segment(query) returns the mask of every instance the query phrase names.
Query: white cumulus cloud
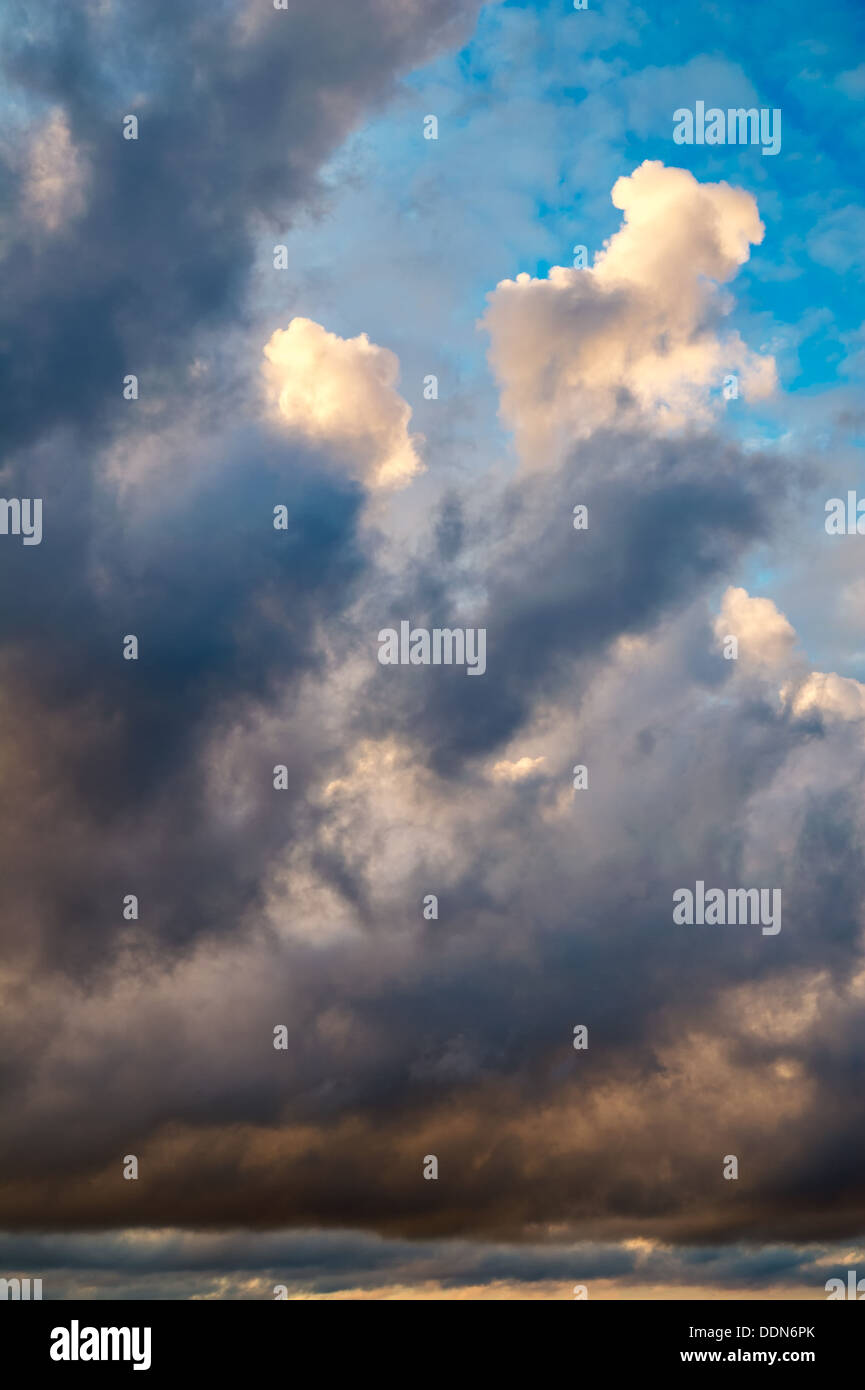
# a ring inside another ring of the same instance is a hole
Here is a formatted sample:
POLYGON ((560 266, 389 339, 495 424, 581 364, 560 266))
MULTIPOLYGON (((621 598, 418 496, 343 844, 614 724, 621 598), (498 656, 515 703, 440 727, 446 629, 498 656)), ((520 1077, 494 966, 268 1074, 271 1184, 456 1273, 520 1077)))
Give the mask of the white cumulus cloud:
POLYGON ((408 433, 412 410, 396 389, 400 366, 394 353, 371 342, 365 332, 352 339, 344 339, 311 320, 296 316, 285 330, 276 330, 263 349, 265 358, 263 370, 268 391, 282 425, 314 444, 329 449, 352 476, 375 488, 404 486, 424 468, 417 449, 423 437, 408 433))

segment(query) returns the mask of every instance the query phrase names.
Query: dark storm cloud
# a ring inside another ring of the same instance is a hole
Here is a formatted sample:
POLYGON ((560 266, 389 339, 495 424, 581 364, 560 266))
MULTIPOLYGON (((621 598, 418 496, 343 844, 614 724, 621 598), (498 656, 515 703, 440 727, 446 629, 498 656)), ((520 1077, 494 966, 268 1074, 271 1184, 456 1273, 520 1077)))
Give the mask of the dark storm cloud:
MULTIPOLYGON (((310 461, 252 429, 241 437, 230 414, 250 364, 229 375, 223 354, 208 382, 188 375, 195 342, 238 316, 262 215, 284 226, 317 192, 318 167, 354 124, 388 96, 399 73, 466 29, 473 7, 444 0, 416 7, 378 3, 275 8, 262 4, 63 6, 13 5, 4 18, 3 66, 10 89, 32 115, 32 128, 5 147, 4 291, 0 345, 4 494, 43 498, 44 536, 38 550, 7 544, 0 554, 0 583, 16 601, 4 606, 0 629, 8 774, 22 794, 4 834, 5 934, 11 954, 43 947, 52 964, 84 973, 98 966, 119 895, 136 889, 150 903, 152 939, 179 942, 202 931, 226 929, 254 897, 269 836, 266 818, 242 848, 207 826, 200 775, 192 766, 227 703, 271 699, 274 687, 315 666, 315 623, 341 605, 363 565, 353 537, 360 494, 348 484, 316 478, 310 461), (140 521, 140 499, 122 499, 102 484, 100 452, 119 434, 135 443, 152 423, 195 420, 208 408, 221 440, 200 443, 190 430, 180 481, 187 494, 140 521), (27 182, 41 123, 60 111, 73 144, 60 174, 73 177, 73 153, 85 170, 83 197, 50 220, 28 211, 27 182), (188 486, 189 452, 220 460, 213 483, 188 486), (134 666, 119 660, 121 638, 129 631, 140 637, 142 659, 134 666), (272 507, 277 500, 292 509, 289 533, 272 531, 272 507), (140 378, 141 402, 123 401, 120 382, 129 370, 140 378), (120 121, 128 111, 140 118, 139 140, 123 140, 120 121)), ((285 750, 262 749, 261 771, 268 783, 285 750)), ((300 796, 302 757, 294 756, 291 802, 300 796)))
MULTIPOLYGON (((506 1239, 549 1219, 601 1235, 626 1228, 681 1239, 841 1235, 862 1217, 861 1139, 844 1104, 846 1067, 855 1065, 854 1003, 843 1000, 850 948, 828 953, 811 917, 800 918, 796 877, 782 880, 790 917, 777 940, 671 930, 670 888, 701 875, 734 880, 735 805, 747 792, 753 760, 766 756, 767 719, 744 730, 740 712, 730 709, 725 722, 688 730, 702 754, 665 816, 666 858, 653 834, 652 798, 630 812, 631 862, 616 845, 596 865, 537 834, 537 803, 488 821, 477 888, 464 877, 442 896, 444 925, 405 929, 406 901, 401 891, 376 895, 382 940, 326 951, 253 952, 244 981, 210 1002, 181 986, 184 1016, 137 997, 135 1047, 120 1051, 110 1016, 102 1041, 70 1071, 51 1061, 33 1073, 30 1107, 18 1109, 16 1151, 4 1165, 18 1179, 3 1195, 9 1223, 128 1221, 132 1213, 109 1152, 120 1136, 145 1164, 132 1211, 144 1222, 355 1222, 407 1233, 485 1231, 506 1239), (809 966, 838 972, 838 994, 824 984, 821 1017, 794 1041, 760 1032, 761 1007, 734 1022, 715 1011, 719 988, 789 979, 794 992, 809 966), (65 1137, 61 1183, 50 1141, 58 1116, 50 1098, 62 1075, 74 1113, 90 1089, 102 1099, 86 1130, 65 1137), (721 1158, 739 1153, 744 1169, 734 1200, 720 1176, 721 1158), (727 785, 698 824, 694 805, 723 767, 727 785), (317 1030, 335 1000, 349 1015, 344 1038, 317 1030), (421 1156, 436 1152, 444 1168, 437 1188, 418 1181, 421 1156), (573 1055, 568 1040, 575 1019, 588 1023, 593 1043, 585 1056, 573 1055), (270 1023, 286 1019, 293 1039, 287 1056, 270 1049, 270 1023), (692 1081, 670 1043, 696 1031, 692 1081), (516 840, 532 848, 509 875, 501 880, 501 857, 516 840), (181 1110, 199 1128, 171 1137, 170 1119, 181 1110), (792 1086, 774 1078, 779 1063, 802 1068, 792 1086), (723 766, 738 737, 737 769, 723 766), (640 895, 633 895, 633 862, 640 866, 640 895), (708 1036, 721 1048, 700 1058, 708 1036), (681 848, 697 832, 690 862, 681 848), (831 1041, 851 1037, 841 1056, 831 1041), (242 1121, 250 1130, 219 1133, 242 1121)), ((52 1015, 31 1012, 32 1035, 9 1034, 26 1076, 52 1015)), ((847 880, 835 885, 848 901, 856 886, 847 880)), ((652 773, 668 786, 669 768, 652 773)))
MULTIPOLYGON (((183 777, 166 766, 151 788, 161 856, 148 893, 164 904, 167 941, 227 928, 257 890, 267 861, 302 830, 320 874, 362 913, 363 939, 328 948, 247 940, 246 979, 209 1001, 185 984, 167 1007, 159 1001, 159 964, 142 958, 142 991, 131 996, 136 1038, 120 1045, 116 1002, 102 1004, 102 1035, 70 1065, 36 1045, 54 1027, 75 1037, 89 1012, 85 999, 59 1020, 54 999, 34 1000, 26 1024, 12 1017, 3 1052, 15 1082, 16 1143, 6 1154, 8 1224, 128 1222, 132 1213, 114 1170, 123 1151, 141 1153, 146 1177, 136 1191, 134 1217, 141 1222, 355 1222, 408 1233, 483 1230, 507 1239, 548 1219, 604 1232, 618 1223, 688 1239, 753 1234, 818 1236, 834 1198, 823 1189, 821 1220, 790 1212, 785 1187, 796 1194, 836 1170, 856 1137, 823 1084, 821 1029, 794 1048, 727 1037, 728 1057, 745 1068, 797 1057, 808 1080, 818 1083, 824 1141, 816 1152, 793 1119, 777 1118, 766 1136, 763 1109, 729 1128, 735 1078, 716 1079, 721 1114, 715 1133, 689 1115, 688 1090, 673 1101, 664 1089, 669 1038, 710 1019, 718 989, 820 967, 844 977, 852 959, 850 933, 832 924, 857 901, 860 837, 835 787, 813 794, 800 834, 801 863, 784 869, 786 928, 777 940, 671 931, 670 893, 679 883, 740 881, 741 807, 784 772, 787 763, 827 742, 828 732, 777 710, 760 689, 711 703, 724 684, 696 682, 686 654, 670 648, 661 696, 622 693, 609 718, 616 735, 654 725, 654 745, 638 776, 649 792, 638 800, 615 752, 596 745, 592 777, 620 787, 612 806, 595 808, 609 844, 588 855, 542 827, 554 790, 545 782, 495 799, 468 767, 458 785, 482 813, 465 870, 430 860, 408 901, 403 883, 372 882, 353 842, 359 826, 320 845, 316 815, 275 819, 267 797, 227 837, 215 806, 182 795, 183 777), (562 1144, 583 1086, 590 1111, 608 1096, 628 1095, 627 1144, 611 1168, 603 1157, 617 1133, 603 1120, 562 1144), (748 1154, 747 1199, 733 1207, 718 1198, 720 1156, 742 1148, 748 1154), (74 1115, 98 1094, 99 1110, 64 1139, 61 1183, 52 1144, 59 1084, 74 1115), (425 1152, 437 1152, 456 1182, 434 1189, 418 1182, 418 1163, 425 1152), (443 926, 420 927, 419 902, 432 883, 442 891, 443 926), (568 1037, 576 1020, 588 1023, 594 1041, 576 1076, 568 1037), (348 1012, 343 1037, 318 1031, 333 1002, 348 1012), (288 1056, 272 1052, 271 1025, 287 1019, 293 1038, 288 1056), (547 1109, 533 1139, 522 1122, 538 1105, 547 1109), (198 811, 193 835, 171 815, 172 797, 183 816, 198 811), (666 724, 668 698, 682 703, 674 730, 666 724), (812 884, 816 854, 830 897, 812 884), (809 928, 817 911, 832 918, 820 935, 809 928), (623 842, 619 796, 630 798, 623 842), (657 840, 658 797, 664 809, 664 840, 657 840), (652 1117, 653 1087, 665 1118, 652 1117)), ((248 690, 267 701, 268 650, 282 675, 284 633, 252 617, 237 597, 215 630, 238 655, 236 671, 211 634, 196 661, 204 711, 248 690), (247 671, 246 640, 259 657, 247 671)), ((223 478, 227 509, 197 496, 190 558, 144 576, 178 598, 166 630, 184 633, 187 612, 199 614, 202 553, 222 512, 246 515, 223 478)), ((191 777, 195 777, 195 700, 186 711, 186 665, 162 661, 143 679, 142 709, 176 700, 177 759, 188 734, 191 777)), ((241 525, 232 566, 243 596, 258 595, 276 578, 304 612, 289 552, 255 557, 241 525)), ((336 530, 332 574, 324 546, 312 594, 330 613, 358 589, 349 551, 354 503, 350 490, 342 498, 347 531, 336 530)), ((171 537, 143 530, 118 566, 134 574, 137 554, 175 556, 171 537)), ((99 966, 93 920, 74 930, 68 932, 88 973, 99 966)), ((830 1223, 840 1233, 862 1207, 861 1184, 844 1182, 844 1207, 830 1223)), ((313 523, 315 488, 295 480, 290 509, 313 523)), ((508 549, 518 566, 529 567, 537 537, 530 527, 508 549)), ((302 788, 314 770, 292 738, 292 772, 302 788)), ((79 884, 89 883, 86 836, 75 860, 79 884)), ((252 487, 253 507, 263 508, 271 483, 252 487)), ((707 650, 712 642, 705 617, 692 630, 707 650)), ((339 494, 327 493, 330 527, 339 494)), ((838 749, 850 778, 850 749, 838 749)), ((140 849, 127 865, 142 873, 140 849)))
MULTIPOLYGON (((14 809, 7 806, 1 856, 8 907, 3 930, 11 953, 22 946, 21 921, 27 919, 26 950, 40 939, 48 961, 80 971, 100 961, 103 939, 116 940, 119 906, 125 893, 137 892, 149 923, 148 941, 179 944, 202 932, 228 930, 255 891, 264 858, 288 832, 288 805, 275 823, 266 797, 260 819, 242 840, 216 824, 199 763, 227 708, 266 702, 319 664, 315 625, 347 600, 364 564, 355 541, 358 489, 312 476, 297 457, 288 480, 276 474, 263 442, 247 435, 237 461, 173 512, 131 523, 120 507, 103 519, 97 558, 79 506, 53 516, 36 565, 22 546, 0 552, 1 579, 20 594, 3 658, 3 730, 9 779, 27 790, 14 809), (274 498, 291 508, 292 526, 285 533, 272 527, 274 498), (131 632, 140 642, 138 662, 122 660, 123 637, 131 632), (96 567, 110 579, 106 588, 93 581, 96 567), (37 870, 50 859, 50 875, 37 870)), ((296 802, 305 755, 301 750, 262 746, 256 774, 271 798, 274 764, 292 762, 292 788, 282 802, 296 802)))
MULTIPOLYGON (((689 647, 713 648, 708 612, 693 590, 716 579, 726 558, 692 499, 661 553, 681 539, 670 578, 638 533, 659 482, 644 449, 618 512, 628 553, 591 551, 585 568, 542 565, 554 499, 570 499, 574 484, 561 478, 536 487, 488 577, 512 626, 523 659, 507 668, 525 712, 504 731, 520 729, 538 694, 566 702, 586 660, 603 676, 602 655, 614 635, 678 618, 641 680, 620 683, 592 736, 594 840, 555 820, 555 781, 493 792, 475 764, 447 765, 436 792, 462 818, 460 863, 437 859, 431 848, 391 883, 378 861, 391 830, 356 810, 347 823, 303 798, 313 784, 349 771, 336 746, 368 730, 369 697, 345 703, 335 730, 285 722, 286 677, 313 674, 331 700, 346 658, 379 624, 368 621, 378 577, 356 534, 357 492, 295 474, 288 485, 264 447, 256 464, 246 437, 242 488, 230 462, 175 512, 163 511, 99 553, 117 592, 134 596, 155 635, 158 657, 149 669, 143 652, 129 714, 122 718, 121 667, 101 684, 86 764, 59 801, 35 797, 44 824, 70 824, 71 856, 59 859, 31 916, 50 937, 49 962, 100 986, 59 1000, 49 991, 8 1016, 4 1050, 16 1138, 5 1146, 2 1204, 8 1226, 278 1223, 352 1224, 418 1236, 476 1231, 511 1240, 550 1220, 601 1238, 627 1230, 686 1241, 840 1233, 865 1210, 861 1183, 844 1178, 841 1204, 825 1190, 825 1172, 846 1172, 854 1134, 824 1081, 825 1030, 818 1023, 795 1047, 769 1040, 761 1050, 716 1013, 720 991, 826 969, 842 989, 857 952, 850 935, 862 841, 849 798, 833 785, 833 765, 854 785, 861 772, 841 731, 780 709, 760 680, 736 689, 716 652, 714 680, 699 673, 689 647), (797 838, 802 861, 780 867, 763 853, 755 881, 782 882, 787 910, 781 937, 692 933, 671 928, 670 892, 684 882, 741 882, 745 807, 816 751, 824 755, 826 781, 813 789, 797 838), (296 848, 355 917, 356 939, 316 945, 314 910, 305 940, 274 940, 242 916, 265 901, 263 880, 272 863, 296 848), (204 740, 251 701, 274 713, 284 759, 255 743, 252 804, 235 820, 201 790, 204 740), (669 1087, 671 1041, 704 1029, 723 1040, 720 1069, 709 1053, 695 1068, 717 1087, 717 1114, 697 1113, 693 1080, 669 1087), (104 912, 123 887, 121 870, 141 882, 154 929, 121 937, 104 912), (817 1087, 805 1131, 768 1084, 774 1065, 799 1064, 799 1088, 817 1087), (253 522, 279 488, 296 525, 286 538, 253 522), (581 603, 588 630, 570 650, 555 641, 554 614, 567 625, 570 604, 581 603), (284 815, 268 789, 271 762, 290 760, 293 784, 284 815), (742 1151, 741 1199, 731 1203, 719 1175, 723 1154, 742 1151), (635 600, 603 620, 604 579, 614 591, 628 572, 635 600), (621 754, 648 725, 654 742, 636 771, 621 754), (421 924, 420 898, 433 887, 441 893, 442 923, 421 924), (819 1217, 789 1207, 812 1184, 824 1184, 819 1217), (127 1151, 142 1157, 140 1184, 122 1184, 118 1162, 127 1151), (444 1165, 439 1186, 419 1181, 420 1160, 433 1151, 444 1165), (317 620, 328 619, 337 654, 326 661, 317 644, 317 620), (117 791, 112 780, 121 753, 141 785, 117 791), (593 1045, 582 1058, 569 1041, 576 1021, 589 1025, 593 1045), (742 1077, 759 1076, 761 1102, 742 1111, 742 1077), (238 938, 223 966, 208 940, 234 929, 238 938), (273 1051, 272 1026, 285 1020, 291 1035, 288 1054, 273 1051), (56 1166, 57 1094, 70 1125, 56 1166), (199 951, 164 976, 169 946, 199 951), (96 840, 81 813, 94 807, 110 832, 96 840), (112 837, 108 808, 115 792, 122 816, 112 837), (818 1150, 807 1139, 817 1117, 824 1138, 818 1150), (167 748, 156 737, 167 709, 167 748), (96 844, 105 867, 93 877, 96 844)), ((435 753, 449 737, 429 671, 378 671, 377 732, 393 733, 401 697, 394 676, 414 677, 413 747, 435 753)), ((744 459, 706 453, 724 461, 730 546, 761 532, 773 473, 743 482, 744 459)), ((25 834, 10 841, 8 880, 34 878, 23 844, 46 848, 24 811, 25 834)), ((683 483, 692 453, 658 450, 680 492, 718 499, 718 489, 683 483)), ((82 702, 88 693, 86 663, 70 655, 70 690, 82 702)), ((480 717, 471 751, 497 746, 480 717)), ((446 568, 439 581, 444 603, 452 586, 446 568)))
MULTIPOLYGON (((488 753, 521 727, 539 697, 555 696, 567 681, 575 696, 612 639, 647 631, 665 613, 675 612, 695 594, 731 574, 746 547, 769 537, 795 480, 795 471, 768 455, 749 454, 711 434, 664 440, 618 431, 600 432, 559 470, 528 475, 498 499, 489 498, 474 543, 485 567, 473 576, 486 589, 486 600, 463 615, 461 623, 487 628, 487 674, 467 681, 463 669, 441 669, 434 684, 422 678, 397 686, 386 669, 375 674, 364 709, 372 729, 401 727, 430 744, 436 767, 460 775, 466 758, 488 753), (589 507, 589 529, 575 532, 571 510, 577 500, 589 507), (582 662, 574 689, 574 658, 582 662)), ((403 591, 375 592, 370 626, 384 627, 407 617, 416 627, 454 626, 454 583, 448 583, 448 548, 467 543, 462 519, 449 498, 438 522, 439 545, 434 563, 421 564, 403 591)), ((716 662, 714 680, 724 679, 716 662)))

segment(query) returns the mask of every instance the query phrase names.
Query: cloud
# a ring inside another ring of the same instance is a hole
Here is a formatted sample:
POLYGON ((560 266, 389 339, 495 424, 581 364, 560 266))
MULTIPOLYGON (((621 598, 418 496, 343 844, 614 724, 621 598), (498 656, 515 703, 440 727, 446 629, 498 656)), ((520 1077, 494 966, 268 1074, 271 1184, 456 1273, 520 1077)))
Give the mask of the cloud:
POLYGON ((847 721, 855 721, 865 717, 865 686, 856 680, 832 673, 828 674, 814 671, 794 690, 785 692, 791 700, 794 713, 799 717, 811 712, 817 712, 827 717, 847 721))
MULTIPOLYGON (((543 728, 558 727, 557 758, 543 779, 496 782, 425 771, 413 746, 364 744, 347 754, 345 690, 316 711, 328 734, 301 756, 300 730, 313 739, 318 672, 307 672, 308 695, 271 708, 266 746, 297 749, 292 767, 307 807, 274 818, 264 765, 235 801, 205 797, 197 836, 215 850, 207 874, 233 908, 233 933, 220 940, 218 918, 174 959, 144 951, 136 929, 87 983, 58 997, 50 979, 7 1007, 3 1045, 16 1113, 15 1152, 6 1151, 0 1199, 7 1225, 128 1225, 130 1187, 115 1180, 120 1155, 135 1151, 143 1163, 134 1212, 141 1223, 371 1225, 385 1234, 524 1240, 538 1224, 554 1223, 565 1239, 634 1236, 677 1242, 839 1237, 862 1213, 861 1148, 841 1099, 859 1039, 861 894, 855 883, 863 827, 857 801, 864 752, 841 720, 819 730, 738 688, 715 651, 709 611, 699 599, 637 642, 620 643, 594 670, 576 715, 566 694, 533 710, 532 746, 543 728), (771 945, 740 930, 712 938, 672 927, 671 890, 698 877, 721 882, 780 882, 784 888, 785 929, 771 945), (242 911, 229 867, 237 856, 253 874, 287 863, 282 889, 274 873, 268 919, 253 896, 242 911), (739 1204, 731 1210, 719 1172, 727 1152, 748 1155, 739 1204), (64 1142, 62 1182, 57 1182, 50 1145, 61 1112, 89 1116, 64 1142), (590 790, 562 800, 573 749, 589 749, 590 790), (424 1154, 437 1153, 448 1183, 432 1195, 418 1168, 424 1154), (321 933, 325 885, 346 919, 343 931, 321 933), (816 990, 820 1008, 799 1010, 796 1027, 778 1025, 795 1000, 816 990), (424 922, 420 906, 425 892, 439 894, 439 921, 424 922), (585 1057, 569 1046, 575 1021, 590 1028, 585 1057), (698 641, 717 670, 710 680, 689 654, 698 641), (272 1026, 289 1027, 288 1052, 272 1049, 272 1026), (811 1186, 828 1169, 834 1182, 816 1199, 811 1186), (600 994, 583 983, 608 980, 600 994), (816 855, 825 879, 810 875, 816 855)), ((784 655, 792 639, 777 612, 745 597, 762 652, 773 633, 784 655)))
POLYGON ((373 487, 404 487, 423 467, 417 450, 421 439, 407 432, 412 410, 395 389, 400 367, 394 354, 371 343, 365 333, 347 341, 305 318, 294 318, 286 330, 276 330, 264 349, 264 374, 268 389, 286 429, 313 444, 331 449, 355 475, 373 487))
POLYGON ((535 758, 524 756, 515 761, 509 760, 499 760, 493 766, 491 775, 494 780, 506 782, 518 782, 534 775, 542 766, 545 760, 543 756, 535 758))
POLYGON ((808 240, 808 253, 815 262, 841 274, 852 270, 862 271, 862 244, 865 233, 865 208, 858 204, 850 204, 827 214, 819 220, 808 240))
POLYGON ((145 1237, 133 1231, 107 1235, 7 1237, 0 1240, 0 1258, 5 1269, 33 1270, 43 1280, 43 1298, 273 1299, 278 1284, 293 1298, 411 1299, 572 1299, 575 1280, 586 1283, 592 1298, 825 1298, 825 1279, 856 1253, 825 1246, 777 1246, 755 1252, 743 1246, 680 1251, 649 1241, 555 1245, 550 1241, 497 1246, 479 1241, 389 1241, 358 1232, 301 1230, 252 1233, 241 1231, 193 1234, 177 1230, 156 1230, 145 1237))
MULTIPOLYGON (((529 469, 468 470, 442 490, 429 469, 422 520, 409 510, 420 455, 390 350, 274 306, 251 354, 244 287, 253 225, 317 202, 320 159, 464 11, 375 5, 283 14, 245 27, 238 53, 206 24, 189 57, 186 11, 158 9, 170 69, 148 82, 138 149, 123 149, 106 113, 120 108, 71 60, 93 32, 77 10, 48 53, 23 42, 23 70, 34 85, 62 86, 70 136, 104 171, 76 225, 56 224, 57 254, 81 253, 67 299, 19 235, 9 319, 22 351, 8 360, 15 445, 8 472, 52 501, 40 554, 3 547, 0 578, 19 598, 5 610, 0 678, 0 745, 9 786, 0 842, 5 899, 0 1211, 10 1230, 154 1231, 171 1224, 202 1233, 206 1244, 153 1260, 156 1279, 208 1260, 207 1234, 319 1226, 316 1248, 210 1248, 213 1282, 172 1285, 205 1296, 261 1290, 259 1259, 287 1262, 317 1293, 570 1279, 574 1243, 597 1278, 626 1283, 640 1263, 625 1239, 677 1246, 676 1259, 639 1273, 653 1287, 679 1287, 708 1244, 717 1281, 797 1280, 795 1253, 735 1266, 736 1242, 828 1240, 862 1226, 864 1145, 848 1101, 862 1045, 861 706, 841 677, 811 672, 783 615, 739 583, 753 547, 770 541, 798 475, 782 448, 743 447, 710 402, 722 368, 741 369, 748 397, 769 386, 773 367, 723 330, 727 283, 762 233, 752 195, 652 163, 614 184, 623 223, 590 269, 502 283, 485 316, 507 416, 529 469), (696 880, 783 886, 782 934, 685 932, 671 921, 672 891, 696 880), (418 624, 485 625, 489 668, 477 682, 449 668, 381 668, 375 634, 403 615, 418 624), (134 362, 151 416, 105 392, 134 362), (741 628, 742 672, 718 654, 714 614, 741 628), (262 420, 253 388, 263 340, 276 421, 262 420), (744 1158, 735 1203, 721 1175, 726 1152, 744 1158), (107 460, 141 483, 132 500, 117 491, 107 460), (121 661, 124 632, 140 635, 140 662, 121 661), (89 360, 71 352, 83 322, 93 334, 89 360), (142 1159, 138 1184, 119 1177, 127 1152, 142 1159), (74 379, 43 399, 60 360, 74 379), (353 1248, 334 1255, 327 1236, 349 1229, 353 1248), (123 896, 139 895, 140 921, 122 920, 123 896), (440 1183, 421 1177, 426 1153, 440 1157, 440 1183), (452 1238, 475 1244, 454 1274, 452 1238), (573 531, 573 505, 589 506, 589 529, 573 531), (589 767, 588 790, 572 789, 575 761, 589 767), (590 1029, 586 1053, 571 1046, 576 1023, 590 1029), (286 505, 288 531, 273 530, 273 504, 286 505), (394 518, 401 543, 381 546, 394 518), (382 509, 366 522, 368 488, 382 509)), ((136 1265, 135 1254, 103 1246, 89 1257, 136 1265)))
MULTIPOLYGON (((302 207, 322 205, 321 167, 359 121, 387 99, 399 74, 467 33, 477 10, 474 0, 365 0, 279 11, 265 4, 259 24, 214 23, 211 4, 198 0, 179 9, 163 1, 128 13, 79 1, 33 24, 6 26, 1 62, 23 120, 30 120, 29 158, 19 160, 14 144, 0 164, 11 202, 21 198, 25 216, 6 223, 0 376, 7 450, 24 447, 53 429, 73 427, 91 444, 124 427, 121 390, 125 374, 139 375, 143 402, 174 387, 181 401, 194 339, 238 319, 259 236, 289 223, 302 207), (131 75, 116 55, 130 52, 150 55, 131 75), (93 172, 84 192, 76 170, 84 149, 93 172), (139 117, 138 140, 123 139, 123 116, 139 117), (33 215, 50 235, 32 237, 33 215)), ((75 463, 85 476, 92 446, 75 463)))
POLYGON ((760 244, 764 230, 752 195, 723 183, 702 185, 690 172, 648 160, 613 186, 612 201, 624 214, 624 224, 584 270, 554 266, 543 281, 524 274, 500 283, 491 295, 483 322, 490 336, 490 361, 502 388, 502 414, 515 431, 521 456, 534 468, 545 467, 566 445, 616 421, 621 428, 646 415, 654 428, 673 429, 711 418, 710 391, 720 391, 725 372, 739 372, 745 397, 759 399, 775 389, 774 359, 753 354, 735 332, 722 332, 721 321, 730 306, 718 289, 748 258, 751 244, 760 244))
POLYGON ((24 213, 50 232, 56 232, 62 223, 71 221, 80 216, 86 205, 87 185, 92 174, 86 160, 72 142, 69 128, 64 112, 58 108, 53 111, 44 124, 32 137, 28 154, 28 165, 22 193, 24 213))
POLYGON ((738 638, 739 659, 773 668, 787 666, 791 661, 796 635, 791 625, 770 599, 750 596, 744 588, 730 587, 724 592, 720 613, 714 624, 716 638, 722 643, 728 634, 738 638))
POLYGON ((836 87, 852 100, 861 99, 865 93, 865 64, 861 64, 854 69, 841 72, 835 80, 836 87))

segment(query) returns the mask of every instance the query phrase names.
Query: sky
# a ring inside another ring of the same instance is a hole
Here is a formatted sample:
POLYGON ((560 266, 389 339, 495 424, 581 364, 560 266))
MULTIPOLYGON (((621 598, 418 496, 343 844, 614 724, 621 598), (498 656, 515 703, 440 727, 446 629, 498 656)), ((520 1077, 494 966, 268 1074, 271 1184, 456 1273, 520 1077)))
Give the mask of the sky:
POLYGON ((852 0, 779 6, 442 0, 74 1, 48 8, 27 0, 0 16, 0 492, 0 746, 6 791, 0 816, 0 1277, 38 1277, 52 1299, 815 1299, 865 1260, 863 765, 865 743, 865 582, 855 494, 863 486, 865 14, 852 0), (682 112, 772 112, 779 143, 677 142, 682 112), (483 662, 383 661, 384 633, 483 632, 483 662), (725 921, 677 916, 676 903, 716 890, 725 921), (831 528, 832 502, 853 493, 853 527, 831 528), (737 918, 737 890, 762 890, 759 913, 737 918))

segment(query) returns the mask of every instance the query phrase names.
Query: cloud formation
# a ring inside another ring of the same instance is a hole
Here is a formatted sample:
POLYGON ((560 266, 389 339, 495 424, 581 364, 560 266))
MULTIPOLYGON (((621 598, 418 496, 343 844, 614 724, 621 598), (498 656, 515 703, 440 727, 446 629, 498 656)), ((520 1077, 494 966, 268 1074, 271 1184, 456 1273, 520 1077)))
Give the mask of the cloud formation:
POLYGON ((419 440, 408 433, 411 409, 395 389, 400 367, 394 353, 370 343, 366 333, 347 341, 307 319, 294 318, 286 330, 276 330, 264 349, 266 386, 288 431, 324 448, 350 468, 354 476, 374 487, 404 487, 423 466, 417 450, 419 440))
MULTIPOLYGON (((405 71, 466 31, 471 6, 369 3, 241 14, 228 34, 198 7, 155 6, 149 40, 167 59, 143 65, 135 92, 94 58, 118 33, 112 11, 83 4, 15 48, 31 122, 7 173, 23 211, 4 241, 9 282, 0 373, 10 445, 3 486, 46 499, 44 545, 0 549, 0 580, 20 597, 0 626, 0 746, 10 795, 0 818, 4 894, 0 1207, 7 1261, 50 1260, 76 1290, 87 1267, 204 1297, 262 1295, 274 1274, 315 1295, 557 1286, 585 1273, 626 1295, 635 1288, 805 1289, 865 1215, 862 1138, 850 1103, 862 1055, 862 684, 813 667, 790 621, 747 572, 755 552, 771 551, 803 483, 800 461, 775 440, 760 448, 730 428, 719 387, 736 371, 746 404, 776 389, 775 359, 727 327, 738 273, 765 232, 754 193, 647 160, 612 184, 621 222, 588 267, 500 281, 482 322, 515 456, 503 463, 485 441, 460 475, 422 474, 419 395, 384 335, 272 301, 263 315, 247 296, 256 240, 323 199, 322 163, 405 71), (783 932, 680 927, 672 919, 672 893, 696 880, 783 890, 783 932), (379 666, 376 633, 403 618, 418 626, 484 626, 488 669, 475 681, 448 667, 379 666), (136 107, 141 139, 123 144, 115 113, 136 107), (140 376, 140 400, 123 401, 118 387, 127 369, 140 376), (138 662, 121 658, 126 633, 140 638, 138 662), (120 1176, 126 1153, 141 1160, 136 1183, 120 1176), (738 1184, 722 1177, 728 1153, 741 1159, 738 1184), (729 632, 740 641, 735 662, 719 649, 729 632), (421 1175, 427 1154, 440 1160, 435 1183, 421 1175)), ((146 33, 136 10, 128 43, 146 33)))
POLYGON ((743 392, 750 400, 764 397, 777 385, 774 361, 750 351, 736 332, 723 332, 722 321, 731 306, 719 289, 749 257, 751 245, 762 242, 764 231, 753 196, 726 184, 702 184, 688 171, 648 160, 613 186, 612 203, 625 214, 622 226, 595 255, 594 264, 577 270, 554 265, 546 279, 538 280, 524 273, 499 285, 491 296, 484 321, 491 337, 490 360, 501 386, 503 415, 515 430, 521 454, 533 467, 543 467, 550 456, 608 424, 633 425, 641 415, 648 415, 656 427, 677 428, 710 418, 709 390, 719 390, 725 371, 741 374, 743 392))

